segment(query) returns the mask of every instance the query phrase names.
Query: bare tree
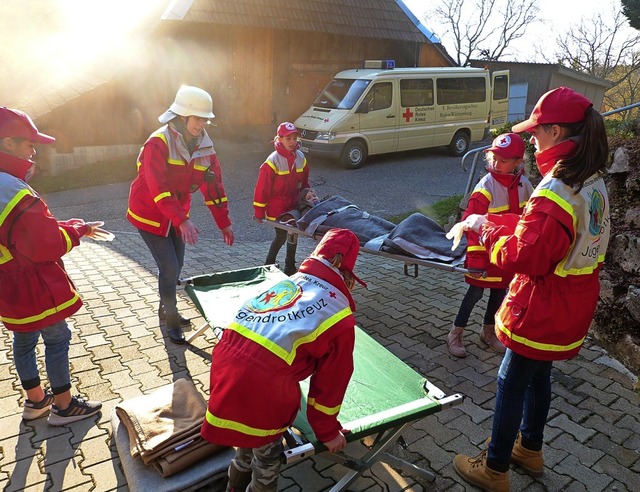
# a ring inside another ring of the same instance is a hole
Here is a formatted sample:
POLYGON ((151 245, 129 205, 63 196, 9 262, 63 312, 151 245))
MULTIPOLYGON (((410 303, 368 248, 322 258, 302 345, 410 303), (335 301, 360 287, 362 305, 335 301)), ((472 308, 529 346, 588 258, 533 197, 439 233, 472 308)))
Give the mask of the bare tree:
POLYGON ((441 4, 434 10, 435 16, 444 26, 446 30, 441 36, 444 40, 448 38, 453 44, 455 52, 454 58, 460 66, 466 66, 472 58, 495 61, 508 54, 507 49, 512 42, 520 38, 525 34, 527 26, 536 21, 539 10, 536 0, 478 0, 474 2, 467 0, 441 0, 441 4))
POLYGON ((570 31, 558 37, 556 41, 558 47, 555 54, 555 60, 548 60, 587 74, 608 80, 613 86, 605 95, 604 105, 609 109, 637 102, 631 99, 638 96, 637 84, 640 67, 640 35, 635 34, 629 35, 630 30, 626 29, 627 19, 621 10, 612 9, 610 18, 596 15, 589 19, 584 18, 570 31))

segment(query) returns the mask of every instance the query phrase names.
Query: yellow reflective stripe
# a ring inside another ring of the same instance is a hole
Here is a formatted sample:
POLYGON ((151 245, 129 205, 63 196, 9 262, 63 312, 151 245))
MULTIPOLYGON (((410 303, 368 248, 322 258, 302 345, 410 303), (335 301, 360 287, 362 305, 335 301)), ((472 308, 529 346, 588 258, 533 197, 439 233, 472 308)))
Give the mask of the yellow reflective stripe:
POLYGON ((496 264, 497 260, 498 252, 502 245, 506 242, 507 236, 502 236, 496 242, 493 248, 492 249, 490 256, 490 261, 492 264, 496 264))
POLYGON ((264 162, 275 172, 278 173, 277 167, 276 166, 272 161, 268 160, 264 162))
POLYGON ((500 282, 502 281, 502 277, 476 277, 471 274, 465 273, 465 276, 473 279, 480 282, 500 282))
POLYGON ((298 338, 294 343, 290 352, 263 336, 254 332, 238 323, 232 322, 228 328, 253 341, 283 360, 290 366, 295 360, 297 349, 300 345, 313 342, 322 334, 334 325, 351 314, 352 312, 350 308, 346 307, 328 318, 313 331, 303 337, 298 338))
POLYGON ((186 166, 186 163, 181 158, 180 160, 167 158, 167 163, 170 165, 182 166, 186 166))
POLYGON ((205 201, 205 205, 214 205, 215 203, 219 203, 228 202, 227 197, 222 197, 224 198, 213 200, 207 200, 205 201))
POLYGON ((311 406, 320 412, 329 415, 337 415, 341 408, 341 404, 334 407, 328 407, 317 403, 315 398, 308 398, 307 403, 310 407, 311 406))
POLYGON ((489 201, 490 203, 492 200, 492 194, 487 190, 483 188, 482 189, 475 191, 485 196, 489 201))
POLYGON ((567 270, 563 269, 556 269, 555 274, 560 277, 565 277, 569 275, 588 275, 593 273, 595 269, 597 269, 600 263, 604 262, 604 255, 600 255, 596 264, 585 267, 580 269, 576 268, 567 270))
POLYGON ((0 244, 0 265, 8 262, 12 260, 13 258, 8 248, 0 244))
POLYGON ((488 213, 498 213, 509 210, 509 205, 504 205, 506 206, 492 207, 488 208, 488 213))
POLYGON ((72 249, 73 245, 71 240, 67 232, 67 231, 62 228, 59 227, 59 229, 62 233, 65 239, 66 245, 66 251, 67 253, 72 249))
POLYGON ((260 207, 262 208, 266 207, 266 203, 262 203, 256 202, 254 200, 253 205, 254 206, 260 207))
POLYGON ((486 252, 486 248, 482 245, 476 245, 472 246, 468 246, 467 251, 470 252, 479 251, 486 252))
POLYGON ((496 326, 508 337, 512 340, 523 345, 542 351, 555 352, 565 352, 574 350, 582 345, 586 336, 577 341, 567 345, 560 345, 540 343, 521 336, 515 335, 503 324, 500 318, 496 317, 496 326))
POLYGON ((194 170, 201 171, 205 171, 209 168, 207 166, 199 165, 194 163, 194 170))
POLYGON ((265 216, 265 217, 267 220, 276 221, 277 217, 273 217, 266 215, 265 216))
POLYGON ((526 208, 525 207, 528 202, 528 200, 524 200, 521 202, 519 202, 519 208, 524 209, 522 208, 526 208))
POLYGON ((538 196, 542 196, 547 198, 555 203, 570 215, 571 215, 573 222, 574 230, 576 229, 577 219, 570 203, 565 200, 560 196, 551 190, 547 189, 541 189, 537 194, 538 196))
POLYGON ((26 188, 19 191, 7 204, 0 215, 0 225, 2 225, 15 206, 27 195, 32 195, 31 191, 27 188, 26 188))
POLYGON ((36 315, 25 318, 18 319, 14 318, 10 318, 5 316, 0 316, 0 321, 6 322, 18 325, 27 324, 42 320, 47 317, 65 309, 73 305, 79 299, 78 294, 74 292, 73 298, 66 302, 60 305, 53 307, 42 312, 36 315))
POLYGON ((166 198, 171 196, 171 193, 169 191, 161 193, 155 197, 154 198, 154 202, 156 203, 160 201, 161 199, 166 198))
POLYGON ((220 418, 214 415, 207 409, 205 417, 208 423, 213 426, 223 429, 232 430, 247 435, 259 437, 266 437, 280 434, 286 431, 287 427, 276 429, 263 429, 255 428, 239 422, 220 418))
POLYGON ((159 132, 152 136, 152 138, 155 137, 160 138, 167 146, 168 148, 168 142, 166 136, 163 132, 159 132))
POLYGON ((128 208, 128 214, 132 217, 137 221, 143 223, 156 227, 160 227, 161 224, 158 222, 152 221, 141 217, 132 212, 130 208, 128 208))

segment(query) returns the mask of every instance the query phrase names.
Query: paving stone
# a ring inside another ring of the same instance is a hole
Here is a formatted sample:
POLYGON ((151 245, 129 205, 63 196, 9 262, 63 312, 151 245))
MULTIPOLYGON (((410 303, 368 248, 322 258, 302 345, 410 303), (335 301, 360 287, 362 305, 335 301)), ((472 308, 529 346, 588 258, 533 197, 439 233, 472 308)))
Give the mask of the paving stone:
POLYGON ((574 479, 578 484, 571 484, 567 490, 583 490, 579 487, 586 487, 585 491, 592 492, 598 492, 606 489, 613 480, 610 476, 601 474, 580 463, 577 457, 569 454, 565 459, 556 466, 554 470, 559 473, 564 474, 574 479))

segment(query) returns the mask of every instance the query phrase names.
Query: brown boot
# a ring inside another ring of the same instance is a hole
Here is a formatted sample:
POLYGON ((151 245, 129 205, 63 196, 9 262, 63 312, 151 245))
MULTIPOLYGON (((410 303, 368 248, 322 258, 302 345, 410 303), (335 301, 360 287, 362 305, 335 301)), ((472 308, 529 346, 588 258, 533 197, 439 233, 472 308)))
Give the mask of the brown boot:
MULTIPOLYGON (((510 461, 516 465, 520 466, 528 474, 534 477, 538 477, 542 475, 544 471, 544 463, 542 450, 537 451, 529 450, 522 445, 521 433, 518 432, 511 456, 510 461)), ((485 443, 488 448, 491 438, 492 437, 488 437, 485 443)))
POLYGON ((518 433, 512 452, 511 458, 511 462, 519 466, 531 476, 538 477, 542 475, 544 470, 544 463, 542 450, 536 451, 530 450, 522 446, 521 434, 518 433))
POLYGON ((457 474, 465 481, 480 488, 485 491, 492 492, 509 492, 510 488, 509 477, 509 472, 498 472, 486 466, 487 452, 485 449, 481 454, 476 457, 471 457, 460 454, 455 456, 453 463, 454 468, 457 474))
POLYGON ((447 344, 449 352, 456 357, 463 358, 467 356, 467 353, 463 341, 463 337, 464 327, 459 327, 453 326, 447 337, 447 344))
POLYGON ((480 334, 480 338, 481 342, 488 346, 492 350, 496 352, 501 354, 505 353, 506 349, 504 345, 500 342, 496 336, 495 331, 495 325, 488 325, 484 324, 482 330, 480 334))

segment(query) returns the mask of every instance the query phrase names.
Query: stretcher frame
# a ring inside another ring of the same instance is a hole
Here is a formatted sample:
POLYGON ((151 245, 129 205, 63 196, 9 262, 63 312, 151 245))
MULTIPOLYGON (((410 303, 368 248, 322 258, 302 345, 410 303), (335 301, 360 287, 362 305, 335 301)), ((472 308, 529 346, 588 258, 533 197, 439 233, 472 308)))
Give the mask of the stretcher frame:
MULTIPOLYGON (((374 250, 360 246, 360 252, 403 262, 403 269, 404 275, 414 278, 418 277, 419 266, 427 267, 449 272, 467 273, 486 277, 487 273, 483 270, 474 269, 470 269, 456 265, 404 255, 395 254, 377 250, 374 250), (413 273, 410 273, 410 267, 413 267, 413 273)), ((321 232, 309 233, 298 228, 285 223, 271 220, 264 220, 263 222, 275 228, 284 230, 288 233, 287 242, 296 243, 298 236, 308 237, 317 241, 321 239, 325 232, 321 232)))
MULTIPOLYGON (((318 454, 349 469, 330 492, 343 491, 376 463, 383 462, 412 475, 430 481, 435 481, 435 475, 430 471, 405 461, 388 453, 389 448, 397 442, 404 444, 402 435, 413 423, 427 416, 462 402, 463 396, 459 394, 447 395, 369 336, 360 328, 356 326, 356 346, 354 352, 355 369, 342 406, 340 417, 343 426, 351 431, 345 435, 349 443, 374 435, 375 439, 368 452, 360 459, 345 455, 346 450, 339 453, 329 453, 315 437, 302 410, 296 420, 284 437, 288 445, 283 456, 283 463, 291 464, 318 454), (358 398, 366 402, 365 406, 371 407, 371 400, 377 398, 381 408, 371 414, 361 415, 363 410, 358 398), (379 386, 392 379, 396 379, 384 389, 379 386)), ((228 299, 223 295, 211 294, 208 289, 215 290, 217 282, 237 276, 242 284, 250 281, 250 275, 257 272, 261 281, 249 286, 249 291, 262 292, 274 281, 287 277, 273 265, 259 267, 194 277, 186 280, 185 290, 206 322, 204 328, 211 327, 216 337, 220 337, 229 320, 222 317, 216 320, 219 314, 218 306, 235 313, 241 305, 236 305, 251 297, 228 299)), ((306 382, 303 382, 301 409, 306 408, 306 382)))

